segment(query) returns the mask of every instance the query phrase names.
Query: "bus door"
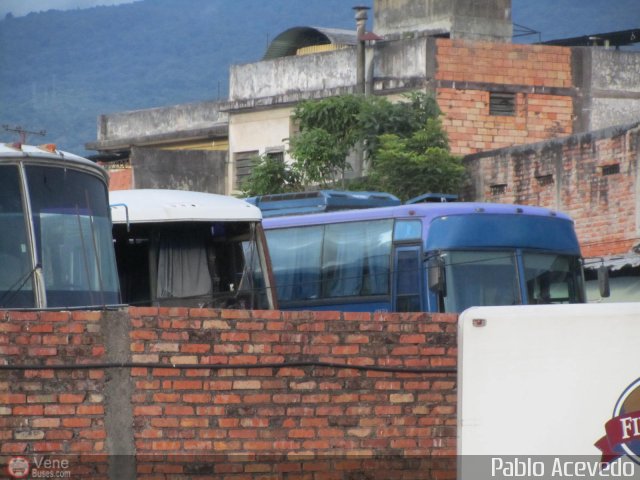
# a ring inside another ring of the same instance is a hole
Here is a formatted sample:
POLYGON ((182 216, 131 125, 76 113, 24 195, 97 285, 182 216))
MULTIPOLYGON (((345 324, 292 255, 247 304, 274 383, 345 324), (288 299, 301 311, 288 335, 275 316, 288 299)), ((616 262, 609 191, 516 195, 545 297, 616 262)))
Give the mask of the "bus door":
POLYGON ((392 306, 392 311, 397 312, 419 312, 424 311, 425 302, 424 295, 424 275, 425 269, 422 260, 422 250, 419 244, 410 246, 403 245, 394 248, 393 261, 392 306))
POLYGON ((422 252, 422 221, 418 219, 398 219, 394 226, 393 241, 394 245, 392 259, 392 311, 399 312, 416 312, 425 311, 426 302, 425 295, 425 271, 422 252))

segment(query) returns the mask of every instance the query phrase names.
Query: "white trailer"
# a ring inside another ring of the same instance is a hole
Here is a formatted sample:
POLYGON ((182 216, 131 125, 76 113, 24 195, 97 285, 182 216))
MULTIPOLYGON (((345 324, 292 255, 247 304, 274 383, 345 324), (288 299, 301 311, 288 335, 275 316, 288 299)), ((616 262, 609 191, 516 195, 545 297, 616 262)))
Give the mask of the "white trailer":
POLYGON ((462 313, 459 319, 458 429, 459 479, 518 478, 640 478, 640 342, 640 303, 555 305, 471 308, 462 313))

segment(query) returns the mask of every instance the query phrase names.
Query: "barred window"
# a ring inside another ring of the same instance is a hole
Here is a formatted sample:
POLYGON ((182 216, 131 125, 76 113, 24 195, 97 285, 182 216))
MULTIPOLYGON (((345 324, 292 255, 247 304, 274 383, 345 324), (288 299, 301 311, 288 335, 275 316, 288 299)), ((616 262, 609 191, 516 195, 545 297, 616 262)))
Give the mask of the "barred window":
POLYGON ((505 194, 507 189, 507 184, 496 184, 490 186, 491 192, 492 195, 495 196, 505 194))
POLYGON ((245 152, 239 152, 235 153, 235 176, 236 188, 239 188, 246 179, 251 173, 253 166, 255 158, 259 155, 259 151, 249 151, 245 152))
POLYGON ((504 93, 490 92, 490 115, 497 116, 516 116, 516 95, 513 93, 504 93))

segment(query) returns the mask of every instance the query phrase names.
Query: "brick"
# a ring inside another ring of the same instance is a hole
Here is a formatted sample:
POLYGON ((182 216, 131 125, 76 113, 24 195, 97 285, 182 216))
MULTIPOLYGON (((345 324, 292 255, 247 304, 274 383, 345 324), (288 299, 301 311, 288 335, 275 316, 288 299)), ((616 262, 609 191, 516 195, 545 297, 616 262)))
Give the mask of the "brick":
POLYGON ((68 312, 45 311, 40 313, 40 320, 47 322, 69 322, 70 316, 68 312))
POLYGON ((149 330, 134 330, 130 332, 130 338, 136 340, 157 340, 158 336, 158 335, 155 331, 149 330))
POLYGON ((77 407, 77 415, 100 415, 104 414, 104 407, 100 405, 81 405, 77 407))
POLYGON ((291 429, 288 433, 288 438, 298 439, 311 438, 315 438, 316 434, 314 430, 312 429, 291 429))
POLYGON ((151 346, 150 351, 153 352, 162 352, 177 353, 179 350, 179 344, 177 343, 156 343, 151 346))
POLYGON ((203 322, 203 330, 230 330, 231 327, 228 321, 220 320, 207 320, 203 322))
POLYGON ((241 399, 240 395, 234 394, 215 394, 213 400, 215 404, 233 404, 240 403, 241 399))
POLYGON ((155 416, 162 415, 162 407, 154 405, 150 405, 146 406, 135 406, 133 412, 134 416, 155 416))
POLYGON ((206 353, 211 350, 211 346, 207 344, 184 344, 180 346, 180 353, 206 353))
POLYGON ((35 428, 58 428, 61 424, 61 418, 37 418, 32 420, 31 421, 31 426, 35 428))
POLYGON ((254 404, 264 404, 269 402, 272 397, 268 394, 253 394, 251 395, 243 395, 242 402, 249 405, 254 404))
POLYGON ((203 393, 195 394, 183 394, 181 399, 185 402, 190 403, 209 403, 211 400, 211 394, 207 394, 203 393))
POLYGON ((27 396, 24 394, 16 394, 4 393, 0 393, 0 404, 6 405, 11 404, 19 404, 26 403, 27 396))
POLYGON ((27 355, 31 357, 50 356, 54 356, 58 355, 58 349, 54 347, 32 347, 27 349, 27 355))
POLYGON ((22 431, 18 431, 14 432, 14 439, 17 440, 27 440, 25 441, 41 440, 45 438, 45 432, 41 430, 24 430, 22 431))
POLYGON ((425 343, 426 339, 426 336, 422 334, 414 334, 410 335, 401 335, 399 341, 401 343, 417 344, 421 344, 425 343))
POLYGON ((31 447, 34 452, 48 452, 55 453, 63 451, 64 445, 62 442, 49 442, 45 441, 43 442, 35 442, 31 443, 31 447))
POLYGON ((258 432, 254 429, 232 429, 227 432, 230 439, 258 439, 258 432))
POLYGON ((177 428, 180 424, 178 418, 152 418, 150 421, 151 426, 158 428, 177 428))
POLYGON ((204 428, 208 427, 210 423, 208 418, 203 418, 198 417, 194 418, 180 418, 180 427, 189 429, 196 428, 204 428))
POLYGON ((200 440, 198 441, 184 441, 183 446, 184 450, 189 451, 193 450, 202 451, 210 451, 212 448, 212 441, 204 441, 200 440))
POLYGON ((151 370, 154 377, 177 377, 181 376, 181 374, 180 370, 173 368, 155 368, 151 370))
POLYGON ((181 406, 177 405, 175 406, 171 405, 164 407, 164 414, 168 416, 176 415, 177 416, 192 416, 196 413, 192 406, 181 406))
POLYGON ((5 442, 0 445, 0 453, 11 454, 17 454, 25 452, 29 443, 23 442, 5 442))
POLYGON ((82 427, 87 427, 91 426, 92 422, 92 418, 72 417, 70 418, 63 418, 61 421, 63 427, 69 427, 73 428, 82 427))
POLYGON ((22 415, 23 416, 42 416, 44 413, 44 405, 31 405, 25 406, 19 405, 13 407, 13 415, 16 416, 22 415))
POLYGON ((407 393, 403 394, 391 394, 390 397, 390 402, 393 403, 409 403, 414 402, 415 398, 414 394, 410 393, 407 393))
MULTIPOLYGON (((153 401, 157 403, 174 403, 180 401, 181 396, 177 393, 167 393, 162 392, 158 393, 154 393, 153 397, 153 401)), ((152 382, 154 385, 159 385, 159 382, 152 382)), ((158 388, 157 387, 153 389, 155 390, 158 388)))
POLYGON ((95 440, 106 439, 107 437, 105 430, 101 429, 89 429, 87 430, 82 430, 78 432, 78 437, 85 439, 90 439, 95 440))
POLYGON ((63 404, 68 403, 81 403, 85 400, 85 395, 83 394, 75 394, 61 393, 59 396, 59 402, 63 404))
POLYGON ((0 355, 10 356, 11 355, 20 355, 22 351, 22 348, 17 346, 8 346, 0 345, 0 355))
POLYGON ((180 442, 174 441, 152 441, 152 449, 155 451, 178 451, 182 448, 180 442))
POLYGON ((258 390, 261 386, 261 382, 258 380, 244 380, 242 381, 237 381, 233 382, 233 390, 244 390, 242 389, 251 390, 258 390))
POLYGON ((175 380, 173 383, 173 388, 177 390, 203 390, 203 382, 200 380, 175 380))
POLYGON ((313 381, 308 381, 304 382, 290 382, 289 386, 291 390, 315 390, 317 387, 317 382, 313 381))

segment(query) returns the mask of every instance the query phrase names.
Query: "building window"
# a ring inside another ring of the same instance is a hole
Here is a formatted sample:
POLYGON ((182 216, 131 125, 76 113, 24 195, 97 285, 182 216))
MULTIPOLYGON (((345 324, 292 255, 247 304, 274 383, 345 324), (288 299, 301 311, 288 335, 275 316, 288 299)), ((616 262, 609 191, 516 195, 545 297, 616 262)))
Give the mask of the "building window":
POLYGON ((611 165, 603 166, 602 169, 602 174, 603 176, 607 176, 616 174, 620 173, 620 164, 613 164, 611 165))
POLYGON ((275 160, 277 161, 284 162, 284 151, 281 149, 273 149, 275 150, 266 149, 265 154, 265 156, 271 160, 275 160))
POLYGON ((496 184, 490 186, 491 194, 491 195, 496 196, 501 195, 506 193, 507 188, 507 184, 496 184))
POLYGON ((516 95, 513 93, 504 93, 490 92, 490 103, 489 107, 490 111, 490 115, 497 116, 516 116, 516 95))
POLYGON ((552 174, 549 174, 545 175, 540 175, 535 177, 537 181, 540 186, 546 186, 553 185, 554 183, 554 179, 552 174))
POLYGON ((235 176, 236 188, 240 188, 243 182, 248 178, 251 173, 254 163, 254 162, 259 155, 259 151, 248 151, 246 152, 239 152, 235 153, 235 176))

